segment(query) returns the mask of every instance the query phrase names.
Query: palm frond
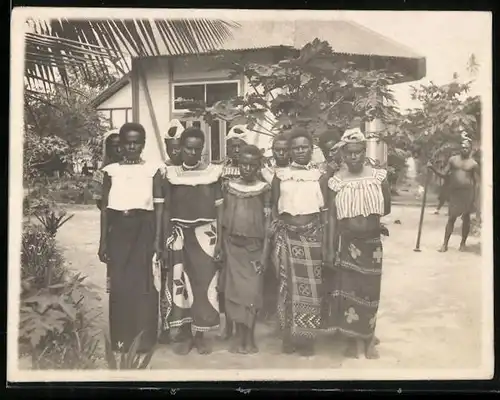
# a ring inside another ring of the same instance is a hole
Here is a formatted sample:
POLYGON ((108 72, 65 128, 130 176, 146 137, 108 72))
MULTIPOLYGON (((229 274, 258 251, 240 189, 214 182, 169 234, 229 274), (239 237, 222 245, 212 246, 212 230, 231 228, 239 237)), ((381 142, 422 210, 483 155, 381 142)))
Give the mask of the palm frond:
POLYGON ((26 85, 31 89, 57 82, 69 86, 70 76, 81 75, 85 80, 97 75, 105 77, 121 75, 130 71, 130 58, 151 56, 192 54, 212 51, 230 37, 232 29, 238 27, 237 23, 220 20, 202 19, 98 19, 80 20, 68 19, 36 20, 32 19, 27 22, 31 31, 25 35, 26 48, 25 71, 26 85))

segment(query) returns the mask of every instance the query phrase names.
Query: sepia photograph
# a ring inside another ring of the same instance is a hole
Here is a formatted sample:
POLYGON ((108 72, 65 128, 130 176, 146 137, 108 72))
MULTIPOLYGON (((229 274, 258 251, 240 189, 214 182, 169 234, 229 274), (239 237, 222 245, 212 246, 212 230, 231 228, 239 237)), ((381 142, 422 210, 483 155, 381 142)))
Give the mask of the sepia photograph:
POLYGON ((290 381, 492 379, 494 370, 492 181, 492 16, 489 12, 51 8, 14 8, 11 27, 8 308, 7 382, 64 381, 290 381))

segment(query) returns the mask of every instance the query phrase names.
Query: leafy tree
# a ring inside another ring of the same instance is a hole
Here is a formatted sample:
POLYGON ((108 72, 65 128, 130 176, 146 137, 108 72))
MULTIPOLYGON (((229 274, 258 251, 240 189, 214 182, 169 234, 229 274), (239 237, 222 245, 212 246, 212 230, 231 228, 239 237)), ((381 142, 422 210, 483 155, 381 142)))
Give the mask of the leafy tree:
POLYGON ((208 108, 204 103, 191 103, 188 116, 202 117, 209 122, 215 118, 226 120, 234 124, 247 124, 250 129, 265 135, 273 135, 292 126, 301 126, 316 135, 331 127, 345 128, 355 119, 364 122, 378 118, 385 122, 394 119, 398 115, 395 98, 389 86, 400 78, 400 74, 393 74, 383 71, 361 71, 354 63, 342 60, 335 56, 328 42, 316 39, 303 47, 297 56, 288 57, 274 64, 262 64, 243 61, 241 56, 228 53, 219 56, 220 67, 231 71, 231 77, 245 76, 253 90, 243 96, 217 102, 212 108, 208 108))
MULTIPOLYGON (((442 167, 449 157, 459 149, 462 131, 465 130, 475 145, 479 147, 481 140, 481 101, 479 96, 470 96, 470 90, 474 80, 463 82, 459 81, 459 76, 455 73, 452 81, 446 84, 438 85, 432 82, 426 85, 411 88, 411 95, 413 100, 417 100, 421 103, 421 107, 409 110, 396 125, 401 132, 411 139, 412 149, 422 167, 430 160, 442 167)), ((466 67, 471 75, 475 75, 479 66, 474 55, 471 56, 466 67)))

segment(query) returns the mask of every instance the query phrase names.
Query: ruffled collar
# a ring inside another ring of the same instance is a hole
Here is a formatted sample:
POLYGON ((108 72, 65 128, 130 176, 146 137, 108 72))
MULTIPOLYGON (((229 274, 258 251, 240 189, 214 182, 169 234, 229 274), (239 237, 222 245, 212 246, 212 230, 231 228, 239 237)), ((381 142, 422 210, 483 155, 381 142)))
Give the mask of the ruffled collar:
POLYGON ((170 183, 174 185, 184 185, 193 186, 210 184, 215 182, 220 179, 222 172, 222 165, 209 164, 205 169, 194 169, 186 170, 181 166, 173 166, 169 167, 167 177, 170 183))
POLYGON ((276 170, 276 176, 282 181, 290 180, 297 181, 319 181, 322 174, 322 172, 316 164, 310 163, 306 166, 302 166, 302 168, 295 168, 292 164, 291 166, 279 169, 276 170))

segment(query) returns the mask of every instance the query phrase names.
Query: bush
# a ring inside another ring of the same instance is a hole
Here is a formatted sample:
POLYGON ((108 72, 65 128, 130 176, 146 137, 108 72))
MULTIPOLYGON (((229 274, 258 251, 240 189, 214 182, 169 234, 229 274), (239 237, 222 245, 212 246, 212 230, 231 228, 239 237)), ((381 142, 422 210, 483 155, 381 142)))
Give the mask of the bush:
POLYGON ((99 367, 99 361, 103 358, 99 348, 93 324, 97 316, 91 306, 93 300, 99 300, 98 295, 84 282, 85 278, 80 275, 70 276, 64 265, 64 260, 56 245, 55 239, 40 226, 30 226, 25 227, 22 239, 21 262, 21 298, 19 334, 20 354, 31 356, 32 368, 55 369, 86 369, 99 367))
POLYGON ((84 176, 73 176, 51 179, 41 179, 33 183, 27 200, 25 200, 26 206, 31 201, 35 201, 42 197, 50 195, 51 200, 56 203, 69 204, 93 204, 94 202, 91 192, 92 182, 92 178, 84 176))
POLYGON ((55 239, 41 226, 28 225, 24 230, 22 237, 21 260, 21 280, 28 285, 27 288, 32 288, 40 289, 48 282, 50 273, 50 279, 52 283, 60 283, 64 278, 65 272, 62 255, 56 245, 55 239))

